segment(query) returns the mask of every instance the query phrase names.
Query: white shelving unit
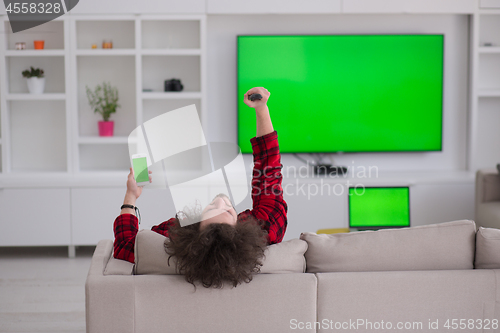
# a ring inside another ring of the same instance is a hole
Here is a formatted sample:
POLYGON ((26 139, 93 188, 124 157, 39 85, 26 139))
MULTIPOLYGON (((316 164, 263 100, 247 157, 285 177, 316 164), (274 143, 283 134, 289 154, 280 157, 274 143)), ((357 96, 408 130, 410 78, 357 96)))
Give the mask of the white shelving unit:
POLYGON ((129 170, 127 138, 129 133, 143 122, 163 113, 190 104, 196 104, 201 117, 205 108, 205 38, 205 16, 130 15, 108 16, 71 16, 72 43, 71 47, 72 63, 72 73, 76 73, 72 82, 73 108, 76 112, 72 127, 75 133, 73 151, 73 173, 129 170), (92 87, 112 77, 111 85, 118 87, 121 107, 110 118, 115 121, 115 137, 105 138, 97 136, 97 123, 99 116, 93 114, 89 107, 85 91, 86 86, 92 87), (163 92, 163 80, 180 78, 185 89, 181 92, 163 92), (102 40, 112 40, 114 49, 100 49, 102 40), (111 163, 103 163, 101 157, 106 157, 111 163), (91 44, 97 44, 99 49, 91 49, 91 44), (153 89, 144 93, 143 89, 153 89))
POLYGON ((17 173, 34 174, 51 172, 68 173, 71 169, 71 141, 70 122, 71 116, 69 88, 69 28, 68 19, 62 17, 43 25, 13 35, 6 17, 1 17, 0 23, 5 34, 0 37, 0 69, 2 137, 2 174, 17 173), (28 93, 26 81, 20 73, 31 66, 42 68, 45 73, 46 82, 44 94, 34 95, 28 93), (38 39, 45 40, 45 50, 34 50, 33 41, 38 39), (16 42, 26 42, 26 50, 15 50, 16 42))
POLYGON ((70 255, 74 254, 74 245, 96 244, 99 239, 112 237, 109 228, 100 226, 102 218, 113 220, 121 200, 125 178, 130 164, 128 150, 128 134, 143 122, 168 111, 196 103, 202 124, 206 124, 206 15, 128 15, 66 15, 40 26, 13 35, 7 16, 0 16, 0 24, 5 33, 0 34, 0 208, 6 219, 18 221, 3 227, 5 232, 0 238, 0 246, 20 245, 68 245, 70 255), (92 88, 106 80, 118 88, 120 108, 110 118, 115 122, 114 137, 99 137, 97 123, 101 118, 90 109, 86 94, 86 86, 92 88), (30 95, 21 72, 31 66, 41 68, 45 71, 46 82, 44 94, 30 95), (90 222, 78 212, 87 212, 85 200, 76 200, 91 193, 94 198, 107 198, 112 194, 117 204, 110 207, 100 199, 96 201, 101 218, 90 222), (163 81, 172 78, 181 79, 185 89, 181 92, 163 92, 163 81), (32 40, 45 39, 45 50, 34 50, 32 40), (44 228, 28 228, 36 231, 26 234, 27 224, 36 219, 44 228), (35 209, 19 214, 19 206, 32 202, 35 209), (102 40, 112 40, 113 49, 102 49, 102 40), (15 50, 16 42, 25 42, 27 50, 15 50), (92 49, 92 44, 97 44, 97 49, 92 49), (53 209, 55 201, 59 208, 53 209), (143 92, 148 87, 152 92, 143 92))
POLYGON ((32 177, 40 173, 62 172, 71 177, 77 177, 83 173, 115 172, 121 175, 129 168, 127 138, 130 132, 145 121, 163 113, 190 104, 196 104, 203 124, 207 124, 204 112, 206 100, 206 72, 205 15, 66 15, 40 26, 13 35, 6 16, 0 17, 0 23, 7 33, 0 36, 0 105, 1 169, 3 177, 20 172, 32 177), (89 106, 86 94, 86 86, 92 88, 106 80, 118 88, 121 107, 110 117, 115 123, 115 137, 99 137, 97 125, 101 115, 94 114, 89 106), (45 70, 46 84, 44 93, 39 95, 28 94, 26 81, 21 75, 21 71, 31 66, 45 70), (185 89, 181 92, 163 92, 163 81, 172 78, 180 78, 185 89), (36 51, 33 47, 33 40, 45 39, 45 49, 36 51), (113 49, 102 49, 103 40, 112 40, 113 49), (16 42, 26 42, 26 50, 15 50, 16 42), (97 44, 97 49, 92 49, 92 44, 97 44), (142 92, 151 88, 152 92, 142 92))
POLYGON ((498 143, 500 142, 500 132, 498 128, 500 121, 500 33, 500 10, 490 9, 483 9, 472 15, 471 54, 471 99, 469 123, 469 153, 468 166, 471 171, 480 168, 492 167, 500 161, 500 151, 498 143))

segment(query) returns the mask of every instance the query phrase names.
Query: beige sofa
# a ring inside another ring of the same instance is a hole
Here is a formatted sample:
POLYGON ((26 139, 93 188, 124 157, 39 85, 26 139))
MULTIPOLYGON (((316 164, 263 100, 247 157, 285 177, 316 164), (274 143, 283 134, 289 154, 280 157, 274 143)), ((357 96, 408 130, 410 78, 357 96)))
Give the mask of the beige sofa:
MULTIPOLYGON (((93 256, 86 284, 86 300, 87 332, 156 332, 321 332, 344 331, 367 332, 379 331, 408 332, 449 332, 454 325, 461 325, 474 319, 474 327, 489 325, 487 332, 500 332, 494 321, 500 319, 500 230, 480 228, 477 232, 474 221, 456 221, 412 228, 325 235, 304 232, 300 238, 269 246, 261 273, 256 275, 252 282, 234 288, 208 289, 199 286, 195 288, 176 273, 174 262, 168 267, 163 247, 164 237, 151 231, 140 231, 136 239, 136 265, 112 258, 112 240, 100 241, 93 256)), ((480 328, 461 330, 461 332, 483 332, 480 328)))
POLYGON ((476 172, 476 192, 475 196, 476 200, 475 215, 475 220, 478 226, 493 228, 500 228, 500 175, 496 169, 483 169, 476 172))

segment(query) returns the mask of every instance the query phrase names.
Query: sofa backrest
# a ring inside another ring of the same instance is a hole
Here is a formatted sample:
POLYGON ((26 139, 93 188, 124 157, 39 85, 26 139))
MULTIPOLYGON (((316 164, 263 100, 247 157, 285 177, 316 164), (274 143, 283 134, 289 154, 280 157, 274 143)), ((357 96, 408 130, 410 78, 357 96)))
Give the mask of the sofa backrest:
MULTIPOLYGON (((135 266, 134 273, 138 275, 143 274, 153 274, 168 275, 177 274, 175 257, 173 257, 168 261, 169 255, 165 252, 164 243, 169 239, 162 235, 150 230, 142 230, 137 233, 135 244, 135 266)), ((265 252, 265 258, 262 266, 260 270, 261 273, 301 273, 305 272, 306 264, 304 254, 307 249, 307 242, 299 239, 294 239, 268 246, 265 252)))
POLYGON ((309 233, 302 233, 300 238, 308 242, 308 249, 305 254, 308 273, 330 272, 383 271, 432 270, 474 269, 475 235, 476 228, 474 222, 469 220, 451 222, 398 229, 389 229, 374 231, 365 231, 332 235, 309 233))

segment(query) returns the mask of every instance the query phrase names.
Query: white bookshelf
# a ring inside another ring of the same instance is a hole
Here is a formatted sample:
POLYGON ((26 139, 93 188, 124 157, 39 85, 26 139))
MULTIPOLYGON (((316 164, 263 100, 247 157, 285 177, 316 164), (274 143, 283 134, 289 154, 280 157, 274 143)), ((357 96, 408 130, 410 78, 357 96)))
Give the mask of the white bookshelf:
POLYGON ((494 167, 500 160, 500 149, 497 148, 500 141, 500 132, 498 128, 500 121, 500 33, 500 11, 483 9, 472 15, 471 38, 471 99, 469 123, 469 170, 475 170, 479 168, 494 167))
POLYGON ((163 113, 190 104, 196 104, 203 123, 205 86, 205 18, 202 14, 197 16, 169 15, 115 15, 111 16, 97 15, 73 15, 70 19, 70 29, 73 42, 70 49, 72 72, 72 102, 75 115, 72 126, 74 135, 72 156, 75 174, 92 172, 128 170, 130 163, 128 159, 128 136, 134 129, 145 121, 163 113), (93 113, 88 104, 85 87, 93 88, 105 80, 118 88, 120 108, 110 117, 115 123, 114 138, 103 138, 98 136, 97 123, 101 118, 93 113), (163 92, 164 79, 180 78, 185 89, 181 92, 163 92), (112 40, 113 49, 102 49, 102 40, 112 40), (92 44, 97 44, 97 49, 91 49, 92 44), (151 89, 151 92, 143 92, 143 89, 151 89))
POLYGON ((61 17, 46 24, 13 34, 7 17, 0 17, 0 24, 4 33, 0 38, 0 84, 1 96, 0 100, 2 128, 2 171, 5 176, 16 173, 22 174, 59 172, 68 173, 71 168, 71 138, 69 125, 71 117, 69 87, 69 26, 67 18, 61 17), (21 72, 31 66, 42 68, 45 73, 45 89, 43 94, 35 95, 28 93, 26 79, 22 77, 21 72), (43 39, 45 43, 43 50, 34 50, 33 41, 43 39), (25 50, 15 50, 15 44, 19 42, 23 42, 27 45, 25 50))
POLYGON ((206 24, 205 15, 66 15, 43 25, 13 34, 6 16, 0 16, 0 23, 5 31, 0 37, 0 171, 4 178, 18 174, 29 175, 63 173, 76 178, 81 174, 121 173, 129 168, 128 151, 128 134, 143 122, 163 113, 190 104, 196 104, 202 123, 206 124, 205 104, 206 100, 206 24), (118 88, 120 108, 110 118, 115 122, 114 137, 99 137, 97 122, 102 119, 89 108, 85 86, 92 88, 106 80, 118 88), (46 83, 44 93, 39 95, 28 94, 26 81, 20 73, 31 66, 41 68, 45 71, 46 83), (163 92, 163 81, 172 78, 180 78, 185 89, 181 92, 163 92), (33 41, 40 39, 46 42, 43 50, 34 50, 33 41), (105 39, 113 42, 113 49, 102 49, 102 43, 105 39), (26 50, 15 50, 15 44, 19 42, 25 42, 26 50), (153 89, 147 93, 142 89, 153 89))

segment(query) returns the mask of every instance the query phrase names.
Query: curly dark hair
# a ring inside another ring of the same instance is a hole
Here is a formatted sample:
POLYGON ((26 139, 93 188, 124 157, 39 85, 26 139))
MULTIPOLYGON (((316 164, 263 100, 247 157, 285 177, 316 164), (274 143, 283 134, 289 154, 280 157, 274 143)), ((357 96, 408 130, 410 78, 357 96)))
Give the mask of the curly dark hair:
POLYGON ((239 219, 235 226, 224 223, 212 223, 201 229, 200 222, 181 227, 177 216, 177 223, 169 229, 169 239, 164 242, 165 249, 170 258, 175 257, 178 271, 185 276, 186 281, 196 286, 194 282, 199 281, 205 288, 223 288, 225 281, 235 287, 243 282, 251 282, 254 273, 259 273, 267 243, 267 232, 261 228, 261 221, 251 217, 244 220, 239 219))

